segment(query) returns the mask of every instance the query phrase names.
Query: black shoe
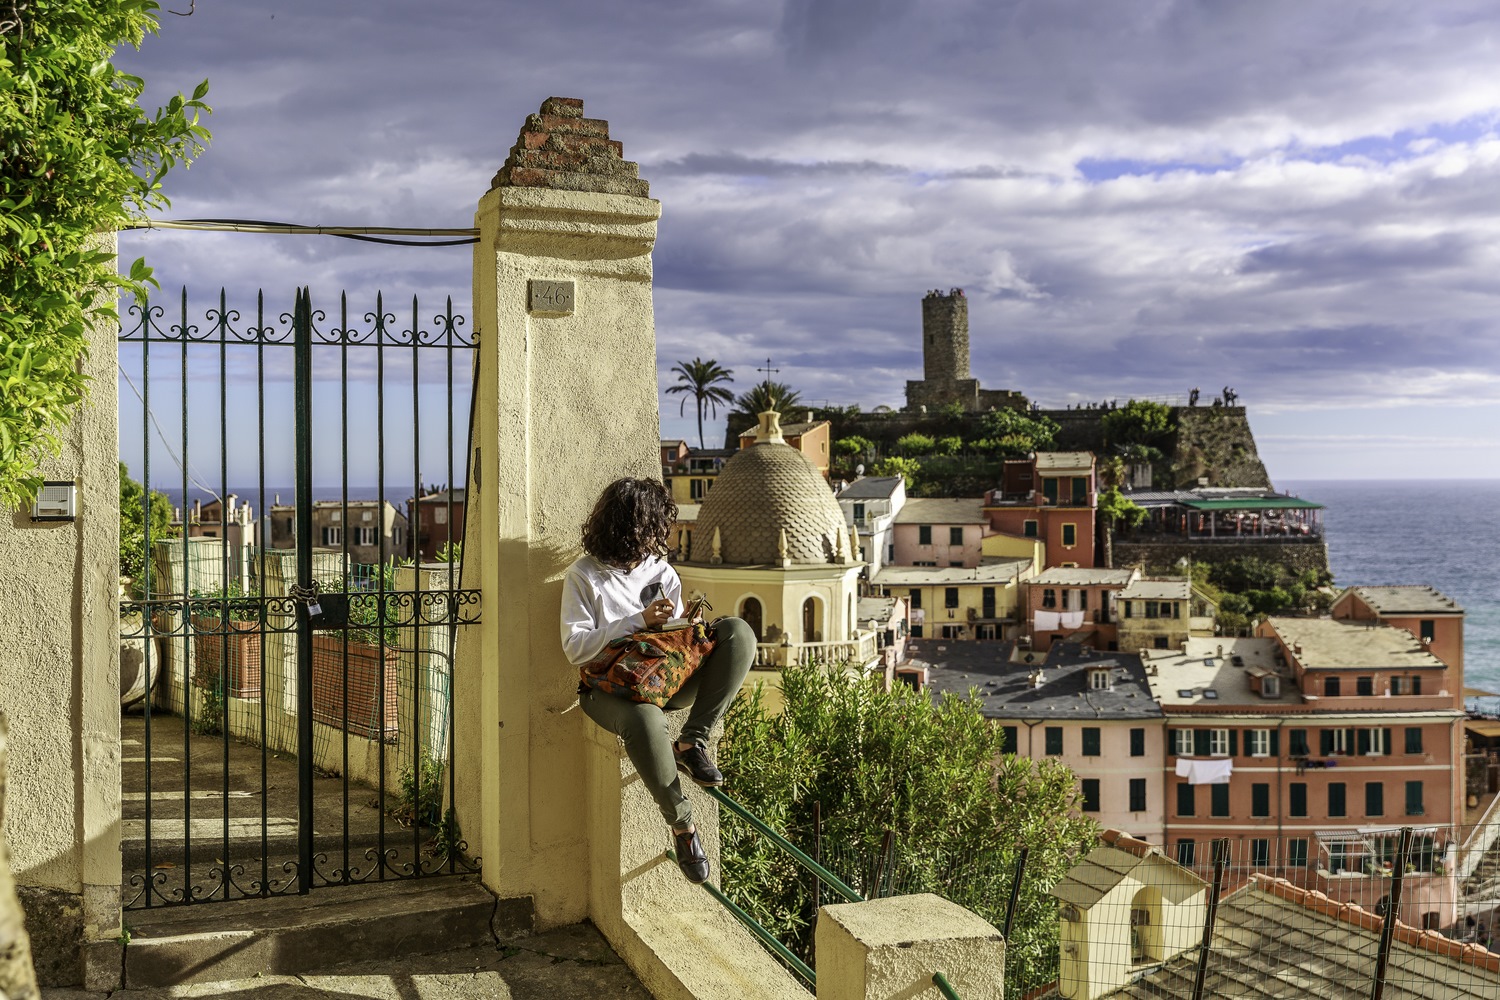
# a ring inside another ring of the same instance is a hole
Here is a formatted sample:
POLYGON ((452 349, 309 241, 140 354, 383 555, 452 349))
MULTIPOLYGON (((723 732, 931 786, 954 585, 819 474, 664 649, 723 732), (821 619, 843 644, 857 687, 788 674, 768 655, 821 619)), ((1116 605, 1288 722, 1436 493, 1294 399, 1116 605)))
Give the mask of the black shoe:
POLYGON ((709 758, 705 749, 696 743, 685 750, 678 750, 674 743, 674 756, 678 770, 687 775, 700 786, 721 786, 724 782, 724 776, 709 758))
POLYGON ((673 831, 677 861, 684 876, 690 883, 701 884, 709 879, 710 869, 709 862, 703 850, 696 830, 689 832, 673 831))

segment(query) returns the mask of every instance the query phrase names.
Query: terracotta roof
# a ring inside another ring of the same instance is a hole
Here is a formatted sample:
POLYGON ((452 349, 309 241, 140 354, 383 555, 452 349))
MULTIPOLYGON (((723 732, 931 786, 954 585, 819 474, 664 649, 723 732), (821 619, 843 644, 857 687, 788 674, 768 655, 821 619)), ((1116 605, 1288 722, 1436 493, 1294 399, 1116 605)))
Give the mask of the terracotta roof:
POLYGON ((1348 589, 1358 596, 1370 607, 1381 614, 1447 614, 1462 613, 1463 608, 1450 598, 1430 586, 1414 585, 1395 586, 1355 586, 1348 589))
POLYGON ((894 519, 894 523, 901 524, 956 525, 967 524, 988 524, 988 519, 983 512, 983 500, 979 498, 908 498, 894 519))
POLYGON ((1036 467, 1039 472, 1048 472, 1085 471, 1090 470, 1094 464, 1094 454, 1082 450, 1081 452, 1039 452, 1035 454, 1036 467))
POLYGON ((502 187, 533 187, 647 197, 649 193, 649 184, 639 177, 637 163, 623 159, 622 143, 609 139, 608 121, 584 118, 582 99, 551 97, 542 103, 540 113, 527 116, 521 132, 506 161, 491 183, 491 189, 502 187))
POLYGON ((1273 617, 1267 621, 1304 669, 1441 669, 1446 666, 1430 652, 1408 630, 1374 622, 1311 618, 1273 617))
POLYGON ((1135 570, 1086 567, 1051 567, 1030 581, 1035 585, 1054 586, 1115 586, 1124 587, 1134 580, 1137 574, 1135 570))

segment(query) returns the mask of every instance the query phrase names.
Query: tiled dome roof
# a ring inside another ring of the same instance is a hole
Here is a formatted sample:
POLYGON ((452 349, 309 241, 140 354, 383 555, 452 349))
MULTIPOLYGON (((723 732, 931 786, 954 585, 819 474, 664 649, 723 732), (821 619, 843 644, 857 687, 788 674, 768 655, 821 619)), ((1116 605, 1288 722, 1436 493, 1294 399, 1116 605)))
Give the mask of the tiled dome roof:
POLYGON ((778 433, 773 441, 764 440, 737 453, 725 463, 701 506, 693 532, 691 559, 695 564, 712 562, 715 528, 719 533, 721 562, 730 565, 780 564, 780 533, 785 530, 787 559, 793 564, 843 563, 850 548, 843 514, 826 480, 806 456, 782 442, 778 433))

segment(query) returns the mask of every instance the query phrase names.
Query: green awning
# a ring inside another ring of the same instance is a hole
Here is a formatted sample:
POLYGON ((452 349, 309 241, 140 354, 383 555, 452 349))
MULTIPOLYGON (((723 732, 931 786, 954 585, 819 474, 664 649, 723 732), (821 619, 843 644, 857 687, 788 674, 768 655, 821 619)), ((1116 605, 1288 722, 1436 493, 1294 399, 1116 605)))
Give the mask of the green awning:
POLYGON ((1200 500, 1181 500, 1181 505, 1194 510, 1205 511, 1238 510, 1307 509, 1323 509, 1324 505, 1298 498, 1287 497, 1232 498, 1200 500))

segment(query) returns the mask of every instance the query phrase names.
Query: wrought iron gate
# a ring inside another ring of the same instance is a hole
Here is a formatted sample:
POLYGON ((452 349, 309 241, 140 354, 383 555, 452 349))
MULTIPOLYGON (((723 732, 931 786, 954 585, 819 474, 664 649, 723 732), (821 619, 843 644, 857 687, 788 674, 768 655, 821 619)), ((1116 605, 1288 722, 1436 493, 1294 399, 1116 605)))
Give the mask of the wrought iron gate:
POLYGON ((119 337, 122 455, 138 465, 129 481, 122 461, 121 594, 125 900, 131 908, 308 892, 314 887, 476 872, 454 820, 453 657, 458 631, 479 620, 479 591, 462 587, 462 543, 471 425, 472 377, 475 340, 449 302, 426 330, 413 297, 409 325, 399 324, 381 296, 352 322, 346 295, 332 325, 303 289, 289 312, 267 314, 263 295, 243 318, 224 294, 194 323, 185 289, 169 318, 163 308, 143 301, 128 310, 119 337), (424 445, 430 465, 447 473, 442 486, 423 483, 424 445), (269 481, 292 491, 287 505, 269 481))

